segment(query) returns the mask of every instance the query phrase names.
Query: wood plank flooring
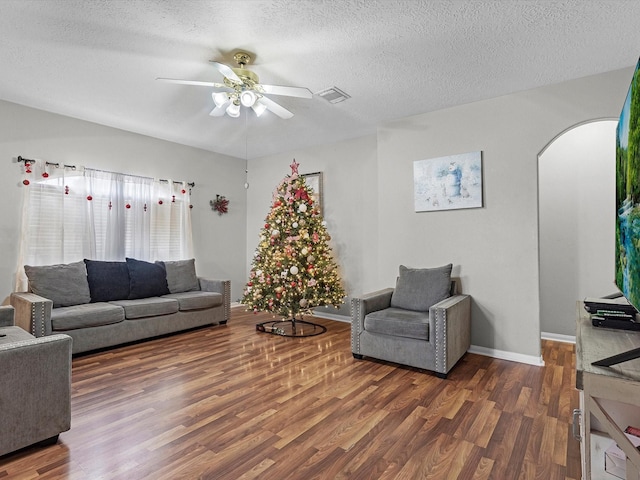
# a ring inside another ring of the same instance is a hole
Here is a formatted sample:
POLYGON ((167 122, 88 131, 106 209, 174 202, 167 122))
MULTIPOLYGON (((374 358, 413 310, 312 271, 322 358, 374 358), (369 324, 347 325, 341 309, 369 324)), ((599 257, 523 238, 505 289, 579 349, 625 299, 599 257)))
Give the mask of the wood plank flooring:
POLYGON ((572 344, 543 341, 544 368, 467 354, 444 381, 427 372, 377 361, 353 360, 350 349, 349 324, 330 320, 314 319, 329 328, 325 334, 298 340, 255 332, 255 323, 270 319, 235 308, 228 325, 207 328, 74 358, 72 381, 72 427, 55 446, 28 449, 0 458, 0 479, 270 479, 500 479, 580 479, 579 445, 571 436, 571 411, 579 405, 575 387, 575 357, 572 344))

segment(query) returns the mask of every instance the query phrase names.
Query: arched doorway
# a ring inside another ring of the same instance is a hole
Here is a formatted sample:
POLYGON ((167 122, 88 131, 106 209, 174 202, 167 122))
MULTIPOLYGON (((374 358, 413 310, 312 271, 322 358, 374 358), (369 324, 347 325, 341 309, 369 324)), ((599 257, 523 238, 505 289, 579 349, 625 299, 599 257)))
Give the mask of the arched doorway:
POLYGON ((575 315, 576 301, 588 296, 602 296, 616 291, 614 284, 615 168, 615 132, 617 120, 598 120, 577 125, 563 132, 551 141, 538 156, 539 250, 540 325, 542 338, 569 341, 575 340, 575 315))

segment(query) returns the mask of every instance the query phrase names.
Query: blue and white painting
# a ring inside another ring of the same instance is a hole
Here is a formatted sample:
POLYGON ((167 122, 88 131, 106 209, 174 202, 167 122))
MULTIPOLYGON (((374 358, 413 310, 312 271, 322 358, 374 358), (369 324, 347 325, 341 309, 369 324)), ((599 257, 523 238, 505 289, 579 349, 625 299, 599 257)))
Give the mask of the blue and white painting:
POLYGON ((472 208, 478 208, 483 206, 482 184, 482 151, 473 152, 424 160, 414 161, 414 203, 416 212, 472 208))

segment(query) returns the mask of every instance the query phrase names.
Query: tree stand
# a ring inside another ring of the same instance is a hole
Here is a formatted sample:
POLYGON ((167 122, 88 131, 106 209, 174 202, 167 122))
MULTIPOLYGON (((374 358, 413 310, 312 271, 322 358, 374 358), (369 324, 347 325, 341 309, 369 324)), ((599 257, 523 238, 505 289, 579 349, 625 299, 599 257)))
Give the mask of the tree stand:
POLYGON ((326 332, 327 328, 321 325, 293 318, 292 319, 278 320, 263 322, 256 325, 256 331, 287 337, 309 337, 319 335, 326 332))

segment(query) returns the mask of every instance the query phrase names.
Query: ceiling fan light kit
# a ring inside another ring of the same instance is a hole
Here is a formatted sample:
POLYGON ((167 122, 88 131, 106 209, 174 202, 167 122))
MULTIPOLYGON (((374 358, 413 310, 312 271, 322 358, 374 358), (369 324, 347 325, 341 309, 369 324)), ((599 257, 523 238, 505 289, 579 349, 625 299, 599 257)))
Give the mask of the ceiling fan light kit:
POLYGON ((257 99, 257 96, 254 91, 250 90, 244 90, 240 95, 240 101, 242 105, 246 107, 250 107, 254 105, 257 99))
POLYGON ((213 92, 212 97, 215 107, 209 114, 214 117, 228 115, 235 118, 240 116, 240 107, 252 108, 258 118, 267 110, 284 119, 292 118, 294 114, 265 95, 276 95, 310 99, 314 96, 308 88, 299 87, 260 84, 257 74, 245 68, 252 58, 247 52, 238 52, 233 56, 239 67, 237 69, 216 61, 210 62, 223 76, 223 83, 183 80, 167 78, 158 78, 158 80, 181 84, 201 86, 207 86, 223 90, 213 92))
POLYGON ((227 93, 223 92, 213 92, 212 95, 213 100, 216 106, 217 107, 222 108, 229 100, 227 93))
POLYGON ((240 113, 240 105, 234 101, 230 103, 228 107, 226 109, 226 113, 231 117, 235 118, 239 117, 240 113))

